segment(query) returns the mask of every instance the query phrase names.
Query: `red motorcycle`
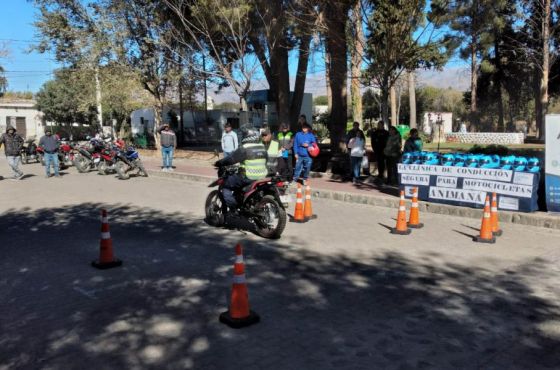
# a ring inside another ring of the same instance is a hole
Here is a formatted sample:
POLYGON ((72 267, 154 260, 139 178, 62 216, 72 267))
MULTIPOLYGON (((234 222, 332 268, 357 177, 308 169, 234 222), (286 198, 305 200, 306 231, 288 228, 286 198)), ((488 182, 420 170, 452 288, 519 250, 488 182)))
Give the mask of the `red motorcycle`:
POLYGON ((228 176, 235 174, 238 170, 236 166, 227 166, 218 169, 218 179, 211 183, 208 187, 214 187, 218 186, 218 189, 211 191, 206 200, 205 206, 206 222, 212 226, 222 226, 227 224, 227 216, 238 211, 241 216, 246 217, 249 222, 254 226, 254 232, 262 237, 270 239, 279 239, 286 225, 287 217, 284 204, 289 201, 288 197, 285 193, 286 189, 286 185, 278 178, 268 178, 255 181, 238 192, 234 193, 236 197, 238 206, 238 210, 229 209, 226 204, 222 192, 225 181, 228 176))

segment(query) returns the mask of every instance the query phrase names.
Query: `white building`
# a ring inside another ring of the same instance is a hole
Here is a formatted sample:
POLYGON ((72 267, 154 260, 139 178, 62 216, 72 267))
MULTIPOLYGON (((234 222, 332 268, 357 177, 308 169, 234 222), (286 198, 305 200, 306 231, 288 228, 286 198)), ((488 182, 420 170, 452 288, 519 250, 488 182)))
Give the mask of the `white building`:
POLYGON ((0 99, 0 133, 5 132, 8 125, 15 127, 18 133, 25 138, 39 138, 44 135, 44 120, 43 113, 36 109, 36 102, 33 100, 9 100, 0 99))
POLYGON ((453 116, 451 112, 426 112, 424 115, 422 125, 422 131, 427 135, 432 135, 432 132, 437 135, 439 133, 435 131, 441 131, 442 136, 447 133, 451 133, 453 130, 453 116))

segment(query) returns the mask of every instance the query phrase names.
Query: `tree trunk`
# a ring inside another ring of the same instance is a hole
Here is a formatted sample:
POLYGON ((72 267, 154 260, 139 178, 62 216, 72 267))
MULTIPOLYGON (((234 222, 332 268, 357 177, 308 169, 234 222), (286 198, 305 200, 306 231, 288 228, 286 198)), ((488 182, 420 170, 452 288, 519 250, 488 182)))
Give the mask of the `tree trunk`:
MULTIPOLYGON (((300 39, 299 53, 299 57, 293 94, 290 109, 290 122, 285 122, 290 125, 292 129, 296 129, 295 124, 297 121, 300 114, 305 90, 305 86, 309 57, 309 51, 311 39, 311 33, 307 33, 300 39)), ((312 121, 312 117, 306 117, 310 123, 312 121)), ((282 124, 282 121, 278 122, 282 124)))
POLYGON ((355 1, 353 9, 353 24, 354 36, 351 41, 353 44, 351 62, 351 88, 352 110, 353 121, 362 124, 362 99, 360 86, 361 68, 363 54, 364 36, 362 25, 362 20, 361 16, 362 10, 361 5, 361 1, 355 1))
POLYGON ((397 103, 396 90, 394 84, 390 87, 390 93, 391 113, 391 126, 395 126, 398 124, 397 109, 397 103))
POLYGON ((414 71, 408 71, 408 80, 409 100, 410 122, 409 121, 410 128, 417 128, 416 102, 415 89, 415 80, 414 71))
POLYGON ((540 100, 539 108, 537 111, 537 122, 538 138, 541 140, 545 140, 545 119, 548 109, 548 103, 549 99, 548 94, 548 88, 550 64, 550 48, 549 44, 550 40, 550 26, 551 4, 551 0, 545 0, 544 5, 542 21, 542 68, 540 81, 539 94, 538 100, 540 100))
POLYGON ((346 26, 346 17, 349 7, 345 2, 330 0, 327 4, 326 18, 327 26, 327 51, 330 55, 330 64, 329 73, 330 85, 332 93, 332 107, 330 117, 330 125, 331 145, 334 151, 341 151, 345 146, 343 138, 346 130, 347 118, 347 74, 348 70, 347 59, 346 26))
POLYGON ((158 131, 162 124, 162 119, 164 104, 161 99, 157 99, 153 107, 154 111, 154 127, 153 132, 156 149, 156 156, 161 156, 161 148, 160 137, 158 131))
POLYGON ((103 129, 103 121, 102 102, 101 104, 102 98, 101 85, 99 75, 99 69, 97 65, 95 68, 95 76, 96 96, 97 112, 98 122, 101 128, 102 131, 103 129))
POLYGON ((331 88, 330 75, 329 73, 331 65, 330 60, 330 54, 327 52, 325 52, 325 70, 326 88, 327 96, 328 112, 330 113, 332 109, 332 92, 331 88))
POLYGON ((179 113, 180 117, 179 120, 179 140, 178 140, 181 145, 184 143, 184 117, 183 92, 183 77, 181 77, 179 81, 179 113))
POLYGON ((272 52, 270 65, 271 63, 272 76, 274 80, 274 83, 269 85, 276 88, 274 92, 278 122, 289 122, 290 118, 290 86, 289 77, 288 54, 288 49, 286 40, 284 36, 280 35, 276 45, 272 52))
POLYGON ((477 101, 477 72, 478 68, 476 43, 472 42, 471 47, 471 108, 471 123, 478 127, 478 122, 477 101))
POLYGON ((380 87, 381 91, 381 109, 382 119, 386 127, 389 127, 389 107, 388 103, 389 95, 389 87, 386 85, 384 85, 380 87))

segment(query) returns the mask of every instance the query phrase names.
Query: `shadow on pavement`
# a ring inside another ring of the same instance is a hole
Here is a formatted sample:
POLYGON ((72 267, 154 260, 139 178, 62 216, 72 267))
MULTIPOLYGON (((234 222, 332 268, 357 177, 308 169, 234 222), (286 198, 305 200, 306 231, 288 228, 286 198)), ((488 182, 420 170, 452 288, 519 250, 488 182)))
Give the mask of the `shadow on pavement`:
POLYGON ((223 231, 208 227, 195 216, 121 204, 107 205, 116 256, 124 260, 124 267, 103 271, 95 270, 88 265, 98 255, 99 232, 99 204, 83 204, 53 209, 12 209, 0 214, 1 245, 0 308, 0 368, 26 368, 81 369, 90 367, 109 369, 227 369, 251 368, 281 369, 464 368, 557 368, 560 363, 559 338, 544 335, 541 326, 559 319, 556 287, 541 280, 538 287, 551 296, 550 301, 539 297, 530 285, 551 267, 543 260, 500 275, 476 266, 436 262, 436 253, 412 260, 396 251, 367 258, 319 254, 297 247, 306 243, 299 238, 285 237, 281 244, 263 240, 244 242, 251 306, 262 317, 262 323, 243 330, 229 329, 218 322, 218 315, 225 309, 230 286, 235 238, 223 231))

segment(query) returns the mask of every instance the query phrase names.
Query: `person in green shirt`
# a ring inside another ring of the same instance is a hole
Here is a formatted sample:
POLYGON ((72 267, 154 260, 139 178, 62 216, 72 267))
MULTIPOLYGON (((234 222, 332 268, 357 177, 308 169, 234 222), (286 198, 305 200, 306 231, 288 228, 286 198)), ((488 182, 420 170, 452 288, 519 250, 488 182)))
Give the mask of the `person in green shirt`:
POLYGON ((409 133, 409 137, 405 142, 404 147, 404 151, 405 153, 410 152, 418 152, 422 151, 423 145, 422 139, 419 136, 418 130, 414 128, 412 129, 411 129, 409 133))

